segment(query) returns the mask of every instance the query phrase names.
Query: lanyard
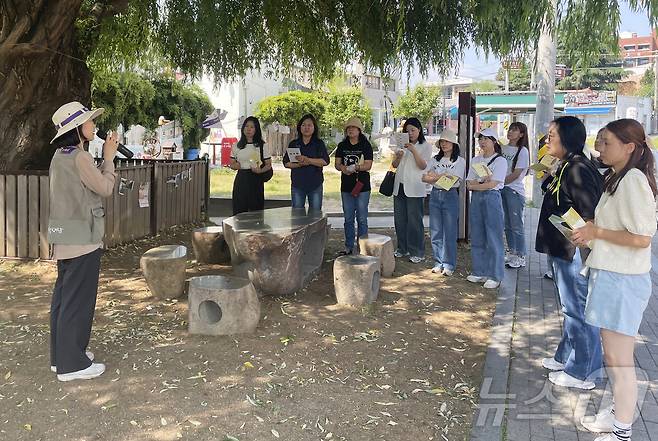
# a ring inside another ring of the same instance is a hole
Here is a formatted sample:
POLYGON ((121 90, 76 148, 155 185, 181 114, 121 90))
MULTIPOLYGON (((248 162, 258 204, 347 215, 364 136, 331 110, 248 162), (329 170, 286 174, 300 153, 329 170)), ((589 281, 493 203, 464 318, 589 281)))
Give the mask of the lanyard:
POLYGON ((566 162, 562 168, 559 174, 559 176, 555 176, 549 185, 548 189, 550 190, 552 194, 556 195, 557 206, 558 205, 559 207, 559 189, 560 191, 562 177, 565 170, 569 164, 569 162, 566 162))

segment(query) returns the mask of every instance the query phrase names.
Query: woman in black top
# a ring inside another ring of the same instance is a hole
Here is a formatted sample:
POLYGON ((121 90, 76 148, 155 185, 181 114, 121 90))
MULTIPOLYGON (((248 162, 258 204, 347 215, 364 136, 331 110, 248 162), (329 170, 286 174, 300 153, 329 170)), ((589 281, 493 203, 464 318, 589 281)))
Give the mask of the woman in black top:
POLYGON ((232 150, 230 168, 237 171, 233 187, 232 198, 233 216, 243 212, 264 210, 264 182, 261 175, 272 168, 271 157, 267 146, 263 140, 259 121, 256 117, 250 116, 244 120, 241 130, 241 137, 232 150))
POLYGON ((603 190, 603 181, 593 162, 583 154, 587 132, 580 119, 570 116, 565 116, 555 120, 551 125, 548 136, 548 154, 558 158, 561 162, 554 176, 546 180, 542 186, 545 192, 541 209, 536 238, 536 251, 547 254, 552 264, 555 283, 562 306, 564 317, 564 328, 562 338, 553 357, 542 359, 542 366, 553 371, 549 375, 549 380, 557 385, 587 389, 595 388, 592 376, 602 367, 602 356, 599 329, 585 323, 584 314, 587 295, 587 278, 580 273, 585 259, 578 248, 559 231, 549 219, 553 215, 562 217, 571 207, 585 220, 591 220, 603 190))
POLYGON ((358 226, 357 238, 367 235, 368 229, 367 219, 368 215, 368 205, 371 191, 369 171, 372 167, 373 157, 373 148, 362 132, 363 128, 361 121, 354 116, 345 123, 345 139, 338 144, 335 156, 335 168, 341 172, 341 193, 344 216, 345 250, 342 254, 353 254, 355 246, 355 213, 358 226))

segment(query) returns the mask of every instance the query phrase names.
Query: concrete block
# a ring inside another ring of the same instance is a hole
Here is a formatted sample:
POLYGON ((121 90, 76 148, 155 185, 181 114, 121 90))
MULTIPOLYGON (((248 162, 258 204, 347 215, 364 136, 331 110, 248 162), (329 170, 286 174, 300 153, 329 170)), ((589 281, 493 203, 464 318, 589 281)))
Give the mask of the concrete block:
POLYGON ((187 255, 187 247, 179 245, 165 245, 148 250, 140 259, 140 266, 150 291, 154 297, 164 299, 171 299, 180 297, 184 293, 185 281, 185 275, 187 255))
POLYGON ((359 238, 359 246, 360 254, 380 258, 381 268, 381 277, 391 277, 395 269, 395 261, 393 243, 392 239, 388 236, 379 234, 369 233, 368 235, 359 238))
POLYGON ((371 303, 377 299, 380 283, 380 259, 376 257, 360 255, 348 255, 337 258, 334 262, 334 284, 336 296, 338 304, 344 304, 358 306, 371 303))
POLYGON ((191 334, 220 335, 229 335, 243 333, 251 333, 255 331, 260 318, 260 304, 256 290, 248 279, 220 276, 204 276, 192 278, 189 283, 188 304, 189 312, 188 329, 191 334))

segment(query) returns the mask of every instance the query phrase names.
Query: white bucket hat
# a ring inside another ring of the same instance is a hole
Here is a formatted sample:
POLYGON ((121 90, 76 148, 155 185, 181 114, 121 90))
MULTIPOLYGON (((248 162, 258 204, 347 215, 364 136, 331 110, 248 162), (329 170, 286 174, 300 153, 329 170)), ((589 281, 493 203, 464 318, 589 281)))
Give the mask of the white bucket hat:
POLYGON ((444 129, 441 133, 439 139, 436 143, 438 147, 441 140, 445 140, 450 142, 458 146, 459 146, 459 143, 457 138, 457 134, 453 131, 449 129, 444 129))
POLYGON ((493 138, 497 140, 498 138, 497 134, 495 130, 491 128, 486 128, 478 132, 476 132, 474 136, 477 140, 480 136, 489 137, 493 138))
POLYGON ((52 144, 58 137, 75 128, 80 126, 85 122, 99 116, 104 112, 104 108, 101 108, 90 110, 77 101, 73 101, 63 105, 52 115, 52 120, 57 130, 57 133, 50 143, 52 144))
POLYGON ((346 129, 349 127, 355 127, 359 129, 363 132, 363 126, 359 118, 355 117, 351 117, 346 121, 344 125, 344 129, 346 129))

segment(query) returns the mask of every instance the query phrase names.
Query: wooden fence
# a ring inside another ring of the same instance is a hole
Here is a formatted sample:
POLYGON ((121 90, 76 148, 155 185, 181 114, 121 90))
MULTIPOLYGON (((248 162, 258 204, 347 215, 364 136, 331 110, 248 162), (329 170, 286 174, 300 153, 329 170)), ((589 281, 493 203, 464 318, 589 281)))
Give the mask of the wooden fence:
MULTIPOLYGON (((202 220, 207 210, 209 185, 208 180, 208 165, 206 161, 124 161, 117 162, 117 178, 113 194, 104 200, 105 214, 105 246, 110 247, 156 233, 173 226, 202 220), (132 190, 124 189, 119 193, 122 179, 133 182, 132 190)), ((47 171, 28 171, 0 172, 0 257, 49 259, 49 245, 47 241, 47 230, 49 210, 49 177, 47 171)))

